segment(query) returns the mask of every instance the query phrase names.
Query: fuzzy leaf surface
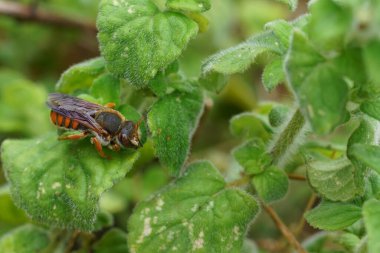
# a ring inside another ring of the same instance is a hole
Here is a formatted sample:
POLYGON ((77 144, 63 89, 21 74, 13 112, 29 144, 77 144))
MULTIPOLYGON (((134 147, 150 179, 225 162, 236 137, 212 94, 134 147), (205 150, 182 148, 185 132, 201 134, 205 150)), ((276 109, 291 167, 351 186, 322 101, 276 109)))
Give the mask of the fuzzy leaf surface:
POLYGON ((380 120, 380 98, 376 98, 378 99, 367 100, 362 103, 360 107, 361 111, 362 111, 368 115, 378 120, 380 120))
POLYGON ((227 188, 224 179, 215 167, 210 162, 197 162, 189 166, 185 174, 153 197, 140 203, 136 208, 129 221, 129 233, 128 238, 130 250, 137 253, 144 252, 240 252, 242 247, 245 232, 249 223, 256 215, 259 209, 258 204, 252 196, 240 190, 227 188))
POLYGON ((345 120, 347 116, 346 105, 348 98, 348 88, 343 79, 335 69, 333 64, 320 55, 314 48, 302 32, 295 31, 293 37, 290 50, 286 62, 286 69, 288 80, 297 96, 302 114, 307 118, 315 132, 319 134, 325 134, 331 131, 345 120))
POLYGON ((111 160, 101 158, 87 139, 76 141, 58 141, 56 133, 51 133, 41 138, 28 140, 7 140, 2 143, 1 154, 3 167, 11 187, 12 197, 16 205, 25 210, 32 219, 45 224, 88 231, 92 230, 98 210, 98 199, 104 191, 112 187, 114 183, 124 177, 127 172, 131 169, 134 162, 138 158, 138 153, 133 151, 110 152, 105 150, 107 154, 112 156, 111 160))
POLYGON ((324 197, 330 200, 335 201, 346 201, 351 199, 355 197, 360 191, 355 183, 354 171, 355 169, 348 159, 342 158, 337 160, 323 161, 318 161, 310 163, 307 170, 308 179, 311 186, 320 194, 324 197))
POLYGON ((364 204, 363 209, 363 214, 365 226, 368 234, 368 253, 375 253, 380 252, 380 240, 379 242, 380 234, 380 221, 379 217, 380 209, 380 202, 379 200, 371 199, 364 204))
POLYGON ((261 173, 252 177, 252 182, 260 198, 266 202, 272 202, 280 199, 284 197, 288 190, 289 185, 289 181, 287 175, 284 171, 274 167, 269 167, 261 173))
POLYGON ((86 90, 92 86, 94 80, 106 71, 105 66, 105 60, 101 57, 96 58, 92 59, 74 65, 65 71, 61 76, 56 86, 57 92, 68 93, 73 93, 77 91, 86 90))
POLYGON ((317 207, 309 211, 304 215, 308 223, 313 227, 325 230, 338 230, 343 229, 351 225, 361 218, 361 208, 353 204, 349 203, 330 202, 330 201, 323 200, 317 207))
POLYGON ((267 140, 270 136, 271 129, 269 123, 265 118, 260 115, 256 113, 245 112, 234 116, 230 119, 230 132, 235 136, 247 139, 253 138, 260 137, 267 140))
POLYGON ((229 48, 218 53, 208 58, 202 66, 202 70, 204 75, 208 75, 214 72, 230 75, 231 74, 244 72, 255 60, 258 55, 265 52, 272 52, 278 54, 282 54, 285 49, 281 46, 280 42, 276 36, 272 31, 268 31, 263 33, 256 35, 250 38, 246 41, 234 47, 229 48))
POLYGON ((265 168, 270 164, 271 160, 270 155, 266 153, 266 149, 264 144, 256 140, 248 142, 237 148, 233 151, 233 155, 236 160, 244 169, 247 174, 257 174, 263 172, 265 168))
POLYGON ((177 11, 201 12, 208 11, 211 7, 211 5, 210 0, 167 0, 166 5, 168 8, 177 11))
POLYGON ((187 45, 190 39, 194 37, 198 32, 198 27, 197 23, 180 13, 173 12, 169 11, 161 12, 152 0, 130 0, 126 1, 116 0, 101 0, 99 8, 99 12, 97 20, 97 26, 99 31, 98 36, 101 54, 105 59, 108 70, 120 78, 125 78, 135 87, 140 88, 148 84, 149 80, 155 76, 159 70, 163 69, 178 58, 187 45))
POLYGON ((279 58, 276 58, 265 67, 263 72, 262 79, 263 84, 267 91, 271 91, 279 84, 285 80, 285 76, 283 68, 283 58, 281 57, 277 57, 279 58))
POLYGON ((151 132, 153 142, 156 154, 160 160, 164 165, 168 166, 172 174, 177 176, 187 157, 190 149, 191 139, 203 110, 203 97, 202 93, 197 91, 193 93, 185 93, 175 92, 169 95, 163 97, 154 103, 148 114, 148 125, 151 132))
POLYGON ((32 82, 24 78, 15 72, 3 70, 0 73, 0 134, 15 134, 27 136, 35 136, 44 133, 49 130, 50 123, 48 117, 48 110, 44 103, 47 95, 45 90, 32 82))
POLYGON ((348 33, 352 26, 352 11, 338 1, 330 0, 321 0, 315 1, 310 6, 310 11, 311 15, 310 22, 308 26, 308 31, 309 35, 315 44, 322 48, 326 50, 339 49, 344 45, 346 37, 348 33))
POLYGON ((47 232, 43 229, 39 227, 32 225, 25 225, 12 230, 0 238, 0 252, 9 253, 31 253, 29 252, 38 253, 43 253, 45 248, 49 245, 49 236, 47 232))
POLYGON ((360 144, 356 144, 352 146, 351 150, 352 156, 356 158, 359 161, 368 166, 376 171, 380 174, 380 147, 375 145, 360 144))

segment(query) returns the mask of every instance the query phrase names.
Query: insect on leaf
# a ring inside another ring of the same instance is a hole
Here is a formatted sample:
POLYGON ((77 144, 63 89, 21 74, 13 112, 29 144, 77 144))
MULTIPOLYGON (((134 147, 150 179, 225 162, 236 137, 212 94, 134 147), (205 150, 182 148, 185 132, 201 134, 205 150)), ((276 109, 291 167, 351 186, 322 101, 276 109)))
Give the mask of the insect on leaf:
POLYGON ((109 160, 100 157, 88 139, 76 141, 58 141, 56 133, 51 133, 41 138, 28 140, 7 140, 3 142, 1 150, 1 157, 5 173, 10 184, 12 197, 16 205, 25 210, 32 219, 45 224, 61 227, 88 231, 93 229, 94 224, 98 210, 98 201, 101 194, 124 176, 131 168, 138 155, 135 151, 112 152, 105 150, 113 158, 109 160))

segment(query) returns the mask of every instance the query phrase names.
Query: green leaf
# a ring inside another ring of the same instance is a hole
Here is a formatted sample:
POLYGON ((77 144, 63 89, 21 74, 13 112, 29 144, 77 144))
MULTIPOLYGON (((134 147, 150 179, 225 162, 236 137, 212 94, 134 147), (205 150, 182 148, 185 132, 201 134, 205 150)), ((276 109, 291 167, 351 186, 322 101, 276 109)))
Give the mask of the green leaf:
POLYGON ((13 230, 4 235, 0 239, 0 252, 9 253, 42 253, 44 249, 48 246, 49 242, 49 237, 47 232, 43 229, 33 225, 28 224, 13 230))
POLYGON ((362 116, 359 127, 352 133, 348 141, 347 146, 347 156, 351 161, 354 166, 354 177, 356 186, 359 191, 359 195, 363 194, 365 189, 364 185, 364 181, 368 170, 368 166, 356 158, 353 153, 354 151, 352 148, 357 144, 373 144, 377 141, 376 138, 376 129, 378 124, 375 120, 370 118, 371 117, 362 116))
POLYGON ((86 90, 92 86, 94 80, 106 71, 105 68, 105 62, 102 57, 98 57, 87 61, 82 62, 78 64, 74 65, 68 69, 62 74, 60 79, 57 84, 56 90, 63 93, 74 93, 74 92, 86 90))
POLYGON ((311 39, 315 44, 322 48, 326 50, 341 49, 345 43, 350 30, 353 25, 353 17, 352 10, 334 0, 319 0, 313 2, 309 7, 311 15, 310 21, 308 27, 308 33, 311 39))
POLYGON ((130 250, 137 253, 144 252, 240 252, 247 227, 251 220, 255 217, 259 210, 258 204, 252 196, 240 190, 226 188, 226 184, 223 178, 216 168, 210 162, 197 162, 189 166, 185 174, 151 198, 139 204, 130 218, 128 228, 130 232, 128 238, 130 250))
POLYGON ((208 75, 214 72, 227 75, 244 72, 255 60, 258 55, 267 52, 272 52, 280 55, 284 53, 286 49, 282 47, 280 41, 272 31, 269 31, 256 35, 250 38, 246 41, 236 46, 222 51, 208 58, 203 64, 202 69, 203 75, 208 75))
POLYGON ((266 202, 271 202, 283 198, 286 194, 288 190, 289 182, 287 175, 284 171, 274 167, 270 167, 265 169, 263 173, 253 176, 252 180, 252 184, 253 184, 260 198, 266 202))
POLYGON ((228 79, 226 75, 214 72, 211 73, 207 75, 202 75, 198 80, 201 86, 205 88, 207 90, 216 93, 220 93, 227 84, 228 83, 228 79))
POLYGON ((244 144, 233 151, 233 156, 244 169, 246 173, 250 175, 259 173, 263 172, 266 167, 270 164, 272 159, 270 155, 266 153, 266 148, 264 144, 258 140, 253 140, 244 144))
POLYGON ((363 213, 364 221, 368 236, 368 253, 375 253, 380 252, 380 240, 379 242, 380 234, 380 221, 379 217, 380 209, 380 202, 379 200, 371 199, 366 202, 363 206, 363 213))
POLYGON ((265 30, 273 31, 273 32, 276 36, 284 49, 288 49, 289 47, 291 36, 293 29, 293 24, 281 19, 277 20, 269 22, 270 23, 265 24, 265 30))
POLYGON ((99 31, 98 36, 101 54, 105 59, 108 70, 120 78, 125 78, 134 86, 140 88, 146 85, 156 75, 159 70, 163 69, 178 58, 187 45, 190 39, 194 37, 198 32, 198 25, 192 20, 182 14, 168 11, 161 12, 151 0, 130 0, 126 1, 114 0, 101 0, 99 8, 99 12, 97 20, 97 26, 99 31))
POLYGON ((275 106, 270 112, 268 116, 269 121, 272 127, 278 127, 282 125, 286 120, 288 117, 290 109, 286 106, 280 105, 279 106, 275 106))
POLYGON ((172 174, 177 176, 187 157, 190 149, 191 139, 198 124, 198 122, 203 110, 203 96, 201 92, 197 92, 192 94, 188 93, 183 93, 176 92, 163 97, 154 103, 148 114, 148 124, 151 134, 156 154, 162 163, 169 168, 172 174))
POLYGON ((298 0, 277 0, 277 1, 287 4, 292 11, 296 10, 298 4, 298 0))
POLYGON ((7 140, 3 142, 1 156, 4 170, 11 186, 12 197, 16 205, 23 209, 35 220, 45 224, 81 230, 92 230, 98 210, 98 199, 103 192, 113 186, 116 181, 122 179, 131 168, 139 153, 132 151, 122 151, 118 153, 105 150, 106 153, 112 156, 111 160, 101 158, 97 153, 94 147, 90 144, 88 139, 77 141, 58 141, 56 134, 49 134, 38 139, 26 140, 7 140))
POLYGON ((246 112, 247 113, 242 113, 235 116, 231 118, 230 123, 230 130, 233 135, 245 139, 249 139, 257 137, 261 137, 263 139, 269 139, 271 130, 269 124, 259 114, 246 112))
POLYGON ((361 111, 362 111, 368 115, 378 120, 380 120, 380 98, 376 98, 378 99, 367 100, 362 103, 360 107, 361 111))
POLYGON ((29 136, 34 136, 44 133, 49 130, 50 124, 48 114, 48 109, 45 105, 45 101, 47 95, 44 89, 38 85, 27 80, 15 72, 2 70, 0 73, 0 134, 15 134, 29 136))
POLYGON ((278 85, 283 82, 284 82, 285 78, 285 74, 283 68, 283 58, 281 57, 277 57, 265 67, 263 72, 262 79, 263 84, 266 90, 270 92, 271 91, 278 85))
POLYGON ((352 146, 351 151, 352 156, 358 160, 359 161, 373 169, 379 173, 380 173, 380 148, 379 146, 363 144, 356 144, 352 146))
POLYGON ((120 80, 108 73, 106 73, 96 78, 93 82, 93 84, 90 89, 90 93, 94 98, 98 99, 101 104, 104 104, 112 102, 119 106, 120 102, 120 80))
POLYGON ((100 240, 95 243, 93 247, 94 251, 94 253, 110 253, 108 252, 117 253, 126 253, 130 251, 128 251, 127 240, 127 234, 123 231, 117 228, 112 228, 104 234, 100 240))
POLYGON ((291 48, 288 55, 286 63, 286 69, 288 80, 292 87, 299 101, 301 111, 311 124, 314 131, 319 134, 325 134, 330 132, 337 126, 346 120, 347 116, 346 105, 348 98, 348 89, 347 85, 335 69, 333 64, 324 59, 313 47, 303 33, 295 30, 291 44, 291 48))
POLYGON ((97 214, 96 220, 94 224, 94 228, 93 231, 99 231, 105 228, 110 227, 114 224, 114 219, 111 213, 107 212, 109 211, 100 210, 97 214))
POLYGON ((340 159, 327 161, 319 161, 313 162, 308 165, 307 173, 309 182, 312 187, 320 194, 324 197, 330 200, 335 201, 346 201, 352 199, 363 191, 355 185, 356 179, 355 181, 354 173, 355 169, 348 159, 344 158, 340 159))
POLYGON ((12 225, 18 225, 24 223, 28 220, 24 212, 15 206, 11 198, 9 186, 7 185, 3 185, 5 186, 0 187, 0 205, 2 209, 0 213, 0 223, 4 224, 4 223, 12 225))
POLYGON ((365 47, 364 46, 363 53, 364 60, 366 67, 367 73, 369 77, 370 81, 371 81, 377 85, 375 85, 376 89, 374 90, 376 94, 380 94, 380 89, 378 85, 380 83, 380 72, 379 74, 380 62, 379 57, 377 57, 380 53, 380 41, 376 40, 369 42, 365 47))
POLYGON ((360 239, 357 235, 350 233, 343 233, 339 238, 339 243, 345 247, 345 248, 349 250, 349 252, 355 252, 355 250, 358 246, 360 243, 360 239))
POLYGON ((343 229, 351 225, 361 218, 361 208, 355 205, 348 203, 331 202, 324 200, 318 206, 305 214, 305 217, 308 223, 313 227, 325 230, 338 230, 343 229))
POLYGON ((185 11, 194 12, 203 12, 208 10, 212 7, 211 6, 210 0, 167 0, 166 5, 169 9, 171 9, 175 11, 182 11, 187 12, 185 11))

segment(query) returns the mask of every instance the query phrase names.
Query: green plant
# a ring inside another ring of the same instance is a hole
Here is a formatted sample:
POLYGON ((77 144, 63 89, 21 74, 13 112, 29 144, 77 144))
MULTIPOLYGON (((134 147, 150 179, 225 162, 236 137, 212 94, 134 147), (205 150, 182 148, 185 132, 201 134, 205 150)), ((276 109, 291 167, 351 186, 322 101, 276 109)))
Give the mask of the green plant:
MULTIPOLYGON (((0 240, 0 252, 28 252, 23 246, 33 234, 33 241, 29 249, 35 252, 89 252, 225 252, 242 252, 257 252, 256 246, 246 238, 246 231, 261 209, 269 214, 291 246, 298 252, 333 252, 327 246, 333 242, 337 252, 380 252, 380 174, 380 152, 378 131, 380 116, 380 0, 359 1, 317 0, 309 4, 309 12, 292 21, 278 20, 266 24, 264 31, 233 47, 221 51, 205 60, 199 77, 191 78, 182 71, 179 58, 191 40, 208 27, 207 20, 202 13, 212 8, 209 0, 101 0, 97 20, 100 57, 74 65, 63 73, 56 87, 56 91, 75 95, 101 104, 115 102, 119 111, 135 122, 147 111, 146 122, 141 128, 144 147, 136 151, 125 150, 118 153, 106 151, 113 159, 101 159, 87 140, 62 142, 56 141, 56 133, 41 129, 41 137, 24 140, 5 139, 1 148, 1 159, 14 203, 25 211, 31 219, 41 225, 25 225, 5 234, 0 240), (261 81, 269 93, 282 83, 295 96, 292 104, 261 103, 255 112, 247 112, 234 116, 230 122, 230 131, 242 143, 230 152, 240 169, 233 181, 208 161, 197 161, 187 164, 193 137, 207 108, 205 97, 215 97, 224 89, 230 75, 244 72, 258 60, 266 62, 261 81), (311 226, 327 232, 311 236, 301 244, 273 210, 271 204, 284 198, 288 191, 290 178, 306 179, 305 183, 315 192, 305 215, 306 220, 311 226), (127 206, 125 198, 141 200, 128 219, 128 233, 117 228, 110 229, 100 236, 95 233, 113 225, 115 213, 127 206), (126 174, 139 168, 149 167, 155 157, 159 157, 160 167, 144 172, 140 184, 125 178, 126 174), (316 196, 322 201, 312 209, 316 196), (167 182, 169 177, 174 180, 160 190, 167 182), (131 193, 135 187, 138 193, 131 193)), ((0 118, 1 131, 22 129, 16 116, 9 121, 0 118)), ((13 73, 2 72, 0 78, 10 80, 26 88, 29 84, 13 73)), ((280 1, 287 3, 292 10, 296 9, 297 1, 280 1)), ((5 94, 11 87, 0 84, 0 94, 5 94)), ((5 187, 3 201, 9 201, 9 188, 5 187)), ((34 98, 36 110, 41 112, 39 100, 34 98)), ((17 105, 28 105, 28 101, 13 101, 17 105)), ((45 97, 42 92, 30 96, 45 97)), ((27 129, 25 135, 31 134, 32 129, 27 129)), ((0 98, 0 110, 9 109, 2 106, 0 98)))

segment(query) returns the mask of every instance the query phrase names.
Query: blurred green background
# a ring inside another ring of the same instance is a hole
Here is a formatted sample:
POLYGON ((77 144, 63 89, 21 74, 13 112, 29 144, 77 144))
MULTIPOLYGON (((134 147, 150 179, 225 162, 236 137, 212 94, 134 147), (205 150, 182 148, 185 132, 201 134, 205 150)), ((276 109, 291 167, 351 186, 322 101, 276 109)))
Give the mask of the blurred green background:
MULTIPOLYGON (((23 0, 21 1, 0 1, 0 10, 9 5, 22 7, 27 11, 33 9, 85 24, 87 28, 81 27, 71 27, 32 20, 20 20, 5 13, 0 14, 0 142, 6 138, 32 138, 53 129, 49 122, 49 113, 44 104, 47 94, 53 91, 61 73, 72 65, 99 55, 95 26, 98 0, 23 0)), ((243 142, 230 134, 229 121, 232 116, 245 111, 260 111, 264 102, 269 101, 291 104, 292 96, 282 85, 270 94, 263 89, 260 81, 262 68, 267 60, 263 55, 256 64, 243 74, 232 76, 223 92, 217 96, 209 94, 210 108, 202 121, 194 139, 190 161, 198 159, 208 159, 214 162, 227 177, 233 178, 237 165, 230 155, 230 150, 243 142)), ((286 5, 274 0, 212 0, 212 10, 205 13, 210 22, 209 29, 193 40, 180 58, 181 69, 190 77, 199 77, 202 61, 209 55, 243 41, 253 34, 262 31, 265 23, 277 19, 290 20, 307 11, 307 1, 300 1, 296 12, 291 12, 286 5)), ((101 208, 114 214, 116 226, 125 230, 126 219, 136 203, 164 185, 170 180, 165 168, 161 168, 157 161, 152 159, 152 151, 146 147, 145 154, 132 173, 102 197, 101 208)), ((309 188, 305 182, 292 181, 287 198, 273 205, 286 224, 295 231, 311 193, 309 188)), ((248 236, 256 242, 266 252, 281 252, 284 243, 279 232, 267 215, 263 212, 251 227, 248 236)), ((12 228, 28 220, 21 210, 17 210, 12 204, 4 175, 0 172, 0 235, 12 228)), ((300 237, 305 238, 316 231, 306 228, 300 237)))

